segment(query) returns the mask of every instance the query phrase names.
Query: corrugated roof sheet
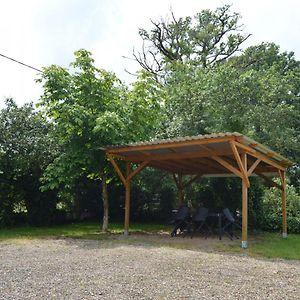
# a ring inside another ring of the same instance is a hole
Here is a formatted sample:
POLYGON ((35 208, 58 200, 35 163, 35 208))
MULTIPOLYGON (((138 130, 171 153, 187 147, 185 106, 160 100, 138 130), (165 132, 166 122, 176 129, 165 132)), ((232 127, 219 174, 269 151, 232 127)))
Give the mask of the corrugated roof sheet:
POLYGON ((113 151, 118 149, 118 153, 123 147, 129 156, 128 150, 131 151, 127 148, 132 148, 132 152, 137 147, 143 146, 162 145, 169 145, 193 141, 206 140, 211 140, 212 144, 214 141, 214 139, 230 137, 237 137, 242 138, 239 142, 245 145, 249 146, 255 150, 260 152, 268 156, 267 154, 271 154, 271 159, 286 165, 291 166, 293 162, 265 146, 237 132, 227 132, 223 133, 217 133, 201 135, 180 137, 173 138, 167 139, 160 139, 149 141, 140 142, 124 144, 114 145, 103 147, 103 149, 109 152, 111 150, 113 151))
POLYGON ((232 132, 234 133, 228 132, 224 132, 226 133, 217 133, 201 135, 191 136, 179 137, 167 139, 160 139, 149 141, 147 141, 132 143, 125 144, 111 145, 103 147, 103 149, 108 150, 112 149, 130 147, 143 146, 150 145, 165 144, 177 142, 182 142, 196 140, 208 139, 224 137, 228 137, 235 136, 239 137, 244 135, 237 132, 232 132))

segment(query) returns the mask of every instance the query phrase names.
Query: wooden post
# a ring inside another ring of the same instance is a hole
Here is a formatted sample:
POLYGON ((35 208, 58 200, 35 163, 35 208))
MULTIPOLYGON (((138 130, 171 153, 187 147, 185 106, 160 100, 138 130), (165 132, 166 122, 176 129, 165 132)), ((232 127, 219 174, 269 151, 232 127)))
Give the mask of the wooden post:
POLYGON ((286 184, 285 173, 284 171, 280 171, 281 184, 282 188, 281 190, 282 206, 282 236, 283 238, 287 238, 287 221, 286 204, 286 184))
MULTIPOLYGON (((242 238, 241 247, 245 249, 248 247, 248 199, 248 183, 246 179, 244 178, 242 178, 242 238)), ((245 152, 243 155, 242 153, 242 160, 243 166, 247 173, 247 156, 245 152)))
POLYGON ((124 235, 127 236, 129 235, 129 228, 130 210, 130 179, 128 179, 128 177, 130 173, 131 167, 131 163, 127 162, 126 163, 126 174, 125 193, 125 212, 124 231, 124 235))

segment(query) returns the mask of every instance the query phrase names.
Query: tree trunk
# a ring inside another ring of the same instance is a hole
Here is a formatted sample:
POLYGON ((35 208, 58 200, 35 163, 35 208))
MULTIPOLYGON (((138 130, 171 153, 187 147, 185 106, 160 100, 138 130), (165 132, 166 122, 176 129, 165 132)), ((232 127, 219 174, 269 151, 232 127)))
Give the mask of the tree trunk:
POLYGON ((107 232, 108 230, 109 209, 108 193, 107 189, 106 176, 104 172, 102 174, 102 192, 103 210, 103 218, 102 231, 107 232))

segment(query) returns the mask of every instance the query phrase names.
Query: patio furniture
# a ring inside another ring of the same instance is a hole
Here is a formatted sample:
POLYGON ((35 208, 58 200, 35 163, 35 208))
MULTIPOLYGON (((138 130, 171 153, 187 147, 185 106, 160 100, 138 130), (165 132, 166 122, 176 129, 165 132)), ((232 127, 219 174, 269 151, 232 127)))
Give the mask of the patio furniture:
POLYGON ((210 212, 208 216, 209 221, 213 222, 211 227, 213 227, 217 228, 218 232, 219 240, 221 240, 222 236, 222 223, 223 213, 217 212, 210 212))
POLYGON ((192 221, 193 223, 193 229, 191 234, 191 238, 193 238, 193 237, 196 232, 201 232, 202 230, 205 234, 205 238, 207 238, 208 233, 212 231, 210 227, 207 222, 207 219, 209 215, 209 211, 208 209, 204 207, 200 207, 197 211, 193 217, 192 221))
POLYGON ((224 220, 225 222, 223 227, 222 228, 222 232, 223 232, 228 235, 231 240, 235 237, 238 239, 239 237, 233 234, 236 227, 240 229, 242 229, 242 227, 240 223, 234 218, 232 214, 228 208, 224 208, 223 211, 224 220))
POLYGON ((175 237, 178 233, 178 230, 180 234, 181 233, 186 229, 188 229, 190 223, 191 217, 190 210, 187 206, 183 206, 179 208, 178 211, 175 216, 174 222, 175 226, 171 233, 171 237, 175 237))

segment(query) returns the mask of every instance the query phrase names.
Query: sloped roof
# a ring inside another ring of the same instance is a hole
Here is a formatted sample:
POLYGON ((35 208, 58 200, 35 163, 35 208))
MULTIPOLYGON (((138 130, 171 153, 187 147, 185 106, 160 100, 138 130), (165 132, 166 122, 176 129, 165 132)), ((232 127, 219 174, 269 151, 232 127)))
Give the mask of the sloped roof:
POLYGON ((134 163, 140 163, 148 160, 148 166, 165 170, 170 172, 186 174, 201 174, 214 176, 222 174, 227 175, 232 173, 228 169, 216 161, 216 157, 220 157, 235 168, 239 168, 233 152, 231 143, 234 143, 239 154, 244 153, 248 153, 248 164, 249 168, 257 159, 261 160, 255 171, 262 173, 275 173, 280 169, 284 170, 293 164, 291 161, 265 146, 237 132, 226 132, 224 133, 218 133, 194 136, 180 137, 169 139, 157 140, 128 144, 107 146, 104 149, 108 155, 134 163))

